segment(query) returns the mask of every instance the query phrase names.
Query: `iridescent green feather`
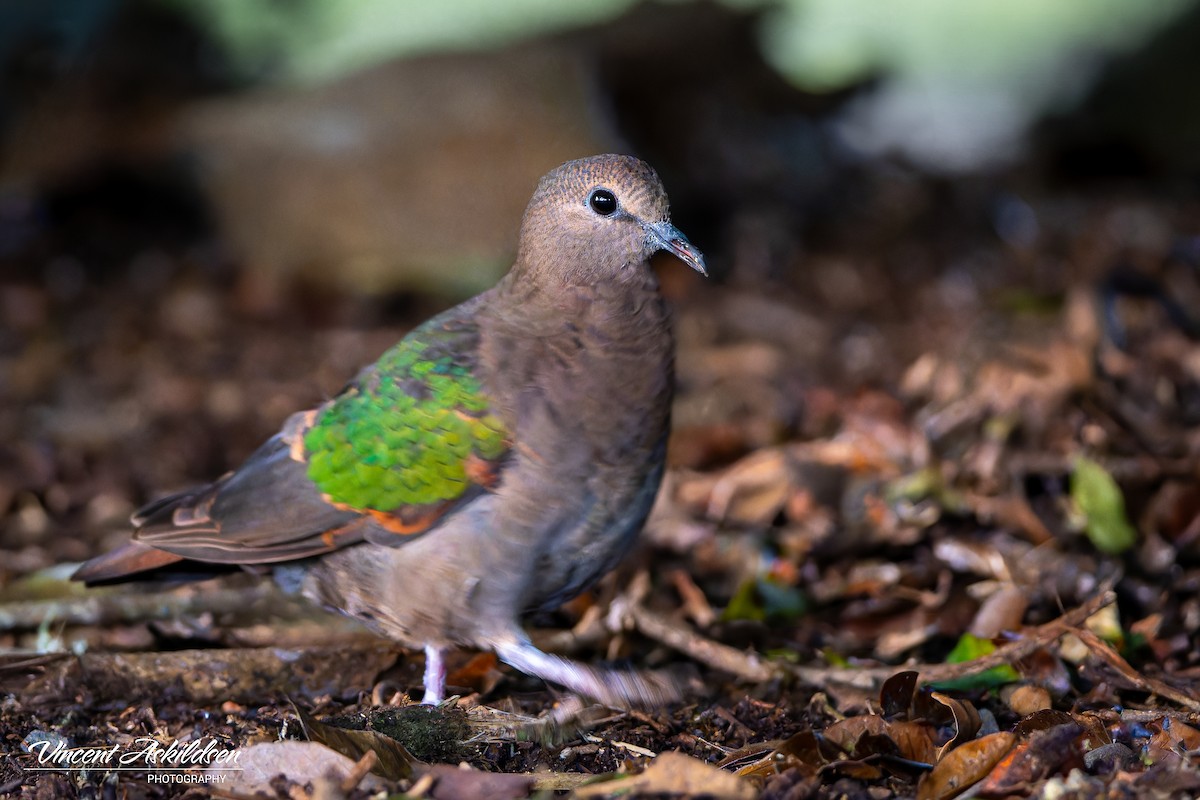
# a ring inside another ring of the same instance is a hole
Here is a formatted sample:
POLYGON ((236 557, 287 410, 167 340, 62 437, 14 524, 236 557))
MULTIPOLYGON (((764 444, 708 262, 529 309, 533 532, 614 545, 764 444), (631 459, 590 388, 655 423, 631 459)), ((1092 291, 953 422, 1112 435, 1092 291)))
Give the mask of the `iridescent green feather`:
POLYGON ((304 438, 309 477, 330 500, 358 509, 388 512, 407 506, 420 506, 455 499, 471 484, 466 465, 472 457, 494 462, 506 451, 508 434, 500 420, 492 413, 480 383, 464 360, 461 334, 454 336, 435 319, 389 350, 344 393, 321 409, 304 438))

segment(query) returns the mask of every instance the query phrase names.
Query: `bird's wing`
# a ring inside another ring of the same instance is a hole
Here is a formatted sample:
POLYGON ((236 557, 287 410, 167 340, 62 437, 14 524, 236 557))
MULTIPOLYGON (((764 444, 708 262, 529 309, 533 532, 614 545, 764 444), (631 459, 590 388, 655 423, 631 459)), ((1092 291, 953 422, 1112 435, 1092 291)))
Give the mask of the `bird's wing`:
POLYGON ((308 479, 315 485, 323 500, 335 507, 369 516, 375 523, 367 538, 393 539, 379 530, 402 535, 425 531, 451 507, 475 491, 492 487, 509 447, 509 433, 493 407, 478 376, 478 330, 468 304, 436 317, 386 353, 376 364, 363 372, 338 398, 309 414, 294 442, 293 457, 304 462, 308 479))
POLYGON ((102 574, 91 575, 86 564, 77 577, 90 581, 110 579, 145 568, 146 546, 184 559, 225 564, 266 564, 314 556, 365 540, 392 545, 434 526, 452 507, 494 484, 509 446, 507 429, 494 413, 475 372, 479 336, 470 301, 423 324, 366 369, 336 397, 315 409, 295 415, 239 468, 206 487, 165 498, 140 510, 133 518, 136 529, 128 570, 120 570, 121 559, 110 553, 102 574))

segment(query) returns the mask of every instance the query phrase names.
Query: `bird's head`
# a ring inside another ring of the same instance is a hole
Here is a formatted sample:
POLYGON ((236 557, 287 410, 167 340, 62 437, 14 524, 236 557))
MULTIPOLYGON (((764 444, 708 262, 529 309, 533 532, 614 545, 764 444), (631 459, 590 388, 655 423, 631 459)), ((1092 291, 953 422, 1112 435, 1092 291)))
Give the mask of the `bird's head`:
POLYGON ((668 198, 655 171, 639 159, 623 155, 600 155, 565 163, 542 178, 524 215, 517 264, 547 279, 576 284, 623 278, 633 271, 643 270, 650 257, 659 250, 670 252, 699 273, 708 275, 703 256, 670 221, 668 198))

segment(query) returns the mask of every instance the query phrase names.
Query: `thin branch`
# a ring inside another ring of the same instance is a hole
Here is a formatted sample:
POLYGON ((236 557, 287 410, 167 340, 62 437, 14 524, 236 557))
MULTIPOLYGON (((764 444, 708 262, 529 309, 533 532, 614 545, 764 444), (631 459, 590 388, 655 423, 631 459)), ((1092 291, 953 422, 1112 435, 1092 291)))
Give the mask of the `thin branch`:
POLYGON ((876 687, 899 670, 911 669, 918 671, 925 682, 940 682, 978 674, 994 667, 1016 662, 1049 645, 1065 634, 1079 629, 1088 618, 1115 601, 1115 593, 1105 590, 1053 620, 1026 631, 1022 638, 1004 645, 988 655, 967 662, 951 664, 923 664, 862 668, 793 666, 765 662, 757 656, 715 641, 696 632, 682 623, 649 610, 639 603, 630 603, 623 611, 643 635, 675 649, 704 664, 730 673, 749 681, 761 682, 781 674, 790 674, 807 683, 817 686, 839 685, 865 689, 876 687))
POLYGON ((649 610, 638 603, 628 605, 625 611, 641 634, 679 651, 700 662, 750 681, 757 682, 766 681, 778 674, 777 670, 756 656, 705 637, 684 624, 649 610))
POLYGON ((1136 670, 1110 645, 1101 639, 1093 631, 1081 627, 1073 633, 1089 648, 1090 652, 1112 667, 1137 688, 1170 700, 1194 712, 1200 712, 1200 701, 1195 697, 1160 680, 1143 675, 1136 670))
POLYGON ((81 596, 71 596, 50 600, 17 601, 0 604, 0 630, 36 629, 47 623, 74 625, 98 625, 141 622, 194 616, 207 612, 215 614, 237 613, 250 615, 258 611, 268 612, 277 617, 287 606, 287 598, 269 582, 261 581, 249 586, 233 587, 206 585, 202 588, 194 585, 173 591, 159 592, 132 589, 101 591, 93 590, 81 596))

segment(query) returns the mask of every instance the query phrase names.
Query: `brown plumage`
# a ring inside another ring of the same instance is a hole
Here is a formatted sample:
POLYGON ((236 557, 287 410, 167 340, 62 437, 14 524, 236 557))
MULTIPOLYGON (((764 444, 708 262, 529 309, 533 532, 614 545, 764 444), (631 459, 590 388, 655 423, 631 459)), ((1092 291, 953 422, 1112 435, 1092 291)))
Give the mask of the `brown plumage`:
POLYGON ((512 666, 610 704, 650 704, 668 697, 671 687, 652 675, 602 671, 540 652, 531 644, 517 622, 523 611, 552 607, 579 593, 616 564, 647 517, 662 476, 673 384, 673 345, 669 315, 648 262, 655 250, 666 249, 703 274, 703 258, 669 222, 667 197, 653 169, 632 157, 609 155, 568 162, 541 179, 523 219, 516 264, 498 286, 419 327, 352 386, 345 398, 294 418, 238 470, 209 487, 159 502, 134 519, 139 528, 127 554, 103 556, 80 569, 80 580, 110 580, 180 559, 273 565, 277 580, 406 644, 427 648, 426 701, 441 699, 443 649, 458 645, 491 649, 512 666), (433 431, 416 444, 439 473, 377 446, 409 424, 433 431), (354 453, 378 453, 390 464, 379 485, 354 483, 343 464, 354 453), (379 441, 342 443, 339 420, 368 401, 354 424, 379 431, 379 441), (487 458, 463 455, 458 431, 465 420, 487 458), (383 524, 392 518, 416 522, 417 536, 383 524), (321 447, 334 447, 332 469, 314 464, 321 447), (340 491, 374 505, 359 506, 330 495, 340 491), (424 503, 424 485, 439 501, 424 503), (449 380, 452 391, 433 396, 449 380), (502 430, 503 445, 488 437, 502 430))

